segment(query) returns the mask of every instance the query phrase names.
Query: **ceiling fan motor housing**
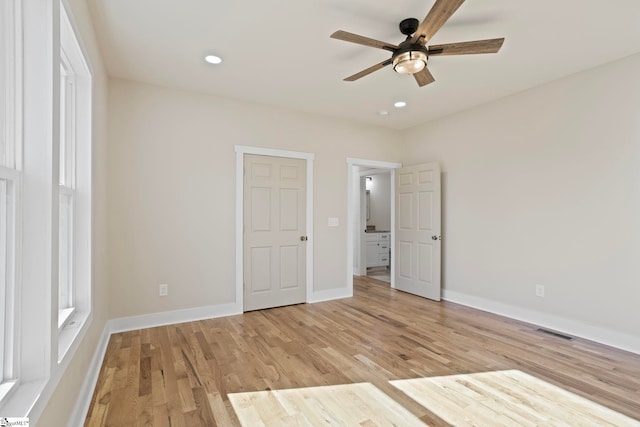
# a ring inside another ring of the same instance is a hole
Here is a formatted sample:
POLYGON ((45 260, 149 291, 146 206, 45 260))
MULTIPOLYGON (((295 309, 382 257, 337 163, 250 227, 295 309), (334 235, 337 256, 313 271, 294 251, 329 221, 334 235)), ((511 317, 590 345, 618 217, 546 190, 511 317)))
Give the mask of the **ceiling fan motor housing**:
POLYGON ((417 30, 419 25, 419 20, 415 18, 408 18, 403 20, 402 20, 399 25, 400 32, 406 36, 410 36, 414 34, 417 30))

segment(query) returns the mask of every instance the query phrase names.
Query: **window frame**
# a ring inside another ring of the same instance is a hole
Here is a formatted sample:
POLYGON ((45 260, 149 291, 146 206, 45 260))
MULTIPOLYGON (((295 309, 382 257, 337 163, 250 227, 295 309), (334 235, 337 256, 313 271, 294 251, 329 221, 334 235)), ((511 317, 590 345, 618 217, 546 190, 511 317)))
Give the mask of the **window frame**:
POLYGON ((3 296, 4 304, 0 321, 0 402, 4 401, 15 389, 19 378, 19 309, 21 250, 21 219, 22 113, 22 3, 18 0, 5 0, 0 6, 3 10, 0 16, 2 23, 2 58, 3 71, 0 75, 2 88, 4 96, 0 130, 0 137, 4 142, 0 147, 0 179, 5 182, 4 191, 0 195, 3 199, 0 203, 6 221, 3 225, 4 242, 0 242, 3 248, 3 276, 0 280, 0 292, 3 296))
MULTIPOLYGON (((66 128, 68 145, 64 144, 60 137, 58 151, 64 157, 58 159, 58 175, 57 198, 70 196, 71 200, 70 214, 71 220, 71 274, 72 278, 69 293, 72 297, 71 307, 61 308, 57 305, 58 331, 57 356, 58 364, 62 363, 80 334, 82 328, 90 317, 92 310, 91 236, 92 212, 91 205, 92 175, 91 171, 92 159, 92 139, 93 73, 85 50, 82 45, 65 0, 60 1, 60 69, 67 71, 67 78, 59 77, 60 84, 65 81, 65 88, 60 87, 60 97, 65 96, 66 115, 60 110, 59 124, 66 128)), ((60 203, 58 203, 58 228, 60 225, 60 203)), ((61 258, 58 252, 58 263, 61 258)), ((59 284, 56 293, 60 291, 59 284)))
POLYGON ((66 326, 75 312, 75 269, 76 265, 75 256, 75 190, 76 168, 76 121, 78 116, 76 106, 76 72, 65 50, 65 46, 61 45, 60 54, 60 122, 59 159, 59 215, 58 220, 59 232, 58 271, 58 328, 59 332, 66 326), (68 203, 62 199, 67 199, 68 203))
POLYGON ((21 0, 4 0, 0 6, 6 13, 2 27, 4 31, 3 37, 5 44, 4 49, 0 50, 5 52, 4 86, 5 98, 3 119, 6 126, 0 128, 5 134, 0 136, 5 140, 4 150, 0 150, 0 166, 20 170, 21 166, 22 97, 20 89, 22 85, 22 38, 21 34, 22 30, 21 0), (11 140, 13 144, 6 143, 11 140))
POLYGON ((74 229, 74 190, 61 185, 58 190, 59 192, 59 235, 58 256, 59 260, 58 289, 58 331, 60 331, 68 322, 75 311, 75 302, 74 295, 75 291, 74 256, 74 240, 75 236, 74 229), (63 202, 63 198, 68 198, 68 204, 63 202), (62 279, 66 277, 66 281, 62 279))
MULTIPOLYGON (((0 280, 1 287, 0 292, 5 298, 4 316, 0 320, 0 327, 3 333, 0 341, 0 385, 17 382, 16 376, 15 362, 17 346, 16 337, 16 294, 18 290, 19 268, 19 232, 20 202, 19 196, 20 180, 20 172, 0 165, 0 180, 5 182, 4 192, 0 187, 0 199, 6 199, 0 201, 0 212, 6 210, 6 223, 0 225, 0 235, 4 234, 6 240, 2 248, 4 252, 3 260, 5 269, 0 280)), ((0 401, 3 395, 0 390, 0 401)))

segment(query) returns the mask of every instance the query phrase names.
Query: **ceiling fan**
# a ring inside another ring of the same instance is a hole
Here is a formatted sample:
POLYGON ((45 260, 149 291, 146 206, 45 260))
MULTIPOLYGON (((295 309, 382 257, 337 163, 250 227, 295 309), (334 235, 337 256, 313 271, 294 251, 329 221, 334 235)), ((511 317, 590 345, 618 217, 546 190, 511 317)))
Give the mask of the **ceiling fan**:
POLYGON ((427 68, 427 61, 430 56, 497 53, 504 42, 504 38, 491 39, 426 46, 429 41, 434 35, 465 1, 463 0, 437 0, 421 24, 416 18, 407 18, 400 22, 399 27, 401 33, 407 36, 405 40, 398 45, 392 44, 340 30, 333 33, 330 38, 351 42, 392 52, 391 58, 385 60, 366 69, 344 79, 346 81, 355 81, 388 65, 392 64, 395 71, 401 74, 413 74, 417 84, 421 87, 434 82, 434 78, 427 68))

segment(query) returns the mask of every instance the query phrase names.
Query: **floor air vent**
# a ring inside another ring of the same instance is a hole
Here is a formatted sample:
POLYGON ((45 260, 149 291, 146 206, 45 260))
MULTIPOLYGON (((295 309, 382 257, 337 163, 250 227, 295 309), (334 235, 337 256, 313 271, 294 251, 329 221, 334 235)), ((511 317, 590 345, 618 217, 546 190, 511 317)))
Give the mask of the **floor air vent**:
POLYGON ((561 333, 546 329, 542 328, 538 328, 537 331, 560 338, 564 339, 569 341, 574 340, 574 337, 569 336, 561 333))

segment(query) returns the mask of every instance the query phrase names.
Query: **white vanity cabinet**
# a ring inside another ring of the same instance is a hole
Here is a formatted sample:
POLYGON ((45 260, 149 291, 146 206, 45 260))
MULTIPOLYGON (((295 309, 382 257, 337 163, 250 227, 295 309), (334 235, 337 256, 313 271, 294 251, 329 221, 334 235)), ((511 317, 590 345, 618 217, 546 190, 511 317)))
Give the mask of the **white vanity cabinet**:
POLYGON ((366 234, 366 267, 372 267, 389 266, 390 233, 386 232, 371 232, 366 234))

